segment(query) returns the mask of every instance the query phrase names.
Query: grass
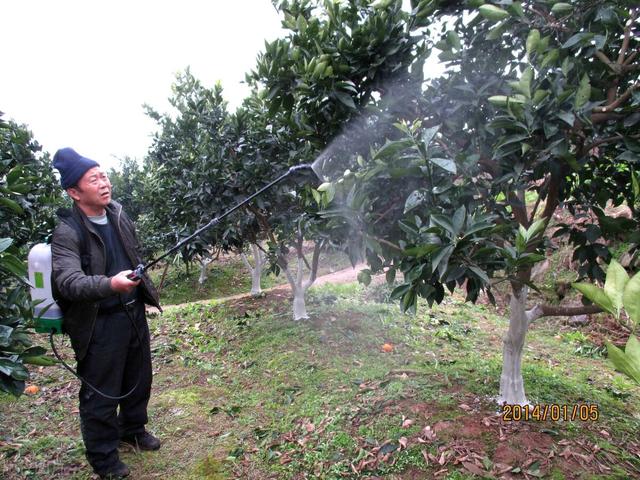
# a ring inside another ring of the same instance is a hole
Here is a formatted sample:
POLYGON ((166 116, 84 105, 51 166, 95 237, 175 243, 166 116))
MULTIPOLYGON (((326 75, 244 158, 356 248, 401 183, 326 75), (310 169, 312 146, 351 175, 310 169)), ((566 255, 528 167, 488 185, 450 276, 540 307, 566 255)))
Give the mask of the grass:
MULTIPOLYGON (((640 389, 613 372, 602 357, 576 355, 576 345, 586 343, 586 336, 550 321, 534 325, 528 337, 522 373, 532 403, 597 404, 600 417, 597 422, 503 422, 491 397, 497 393, 501 364, 501 335, 507 325, 505 319, 483 305, 468 305, 453 297, 431 311, 423 304, 416 316, 401 315, 397 306, 374 300, 386 297, 385 286, 326 285, 312 291, 309 300, 310 322, 291 322, 288 298, 272 294, 257 299, 187 305, 150 318, 155 378, 150 408, 151 428, 163 441, 162 451, 140 454, 124 449, 121 454, 136 478, 215 479, 243 478, 322 479, 385 477, 391 479, 428 478, 464 479, 498 476, 505 471, 518 478, 628 478, 639 474, 638 439, 640 389), (393 352, 383 353, 382 343, 393 344, 393 352)), ((3 430, 0 446, 0 470, 4 478, 91 478, 83 457, 76 412, 77 383, 60 369, 49 368, 34 372, 33 381, 42 387, 39 395, 14 399, 2 396, 3 430)))

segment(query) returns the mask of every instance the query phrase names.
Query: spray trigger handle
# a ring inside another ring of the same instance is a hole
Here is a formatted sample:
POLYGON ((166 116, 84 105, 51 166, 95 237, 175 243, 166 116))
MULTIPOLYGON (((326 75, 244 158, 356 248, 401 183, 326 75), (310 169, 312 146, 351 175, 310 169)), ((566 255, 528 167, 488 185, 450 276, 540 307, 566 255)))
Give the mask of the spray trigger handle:
POLYGON ((140 264, 131 272, 131 273, 127 275, 127 279, 131 280, 132 281, 136 281, 141 279, 144 272, 144 265, 140 264))

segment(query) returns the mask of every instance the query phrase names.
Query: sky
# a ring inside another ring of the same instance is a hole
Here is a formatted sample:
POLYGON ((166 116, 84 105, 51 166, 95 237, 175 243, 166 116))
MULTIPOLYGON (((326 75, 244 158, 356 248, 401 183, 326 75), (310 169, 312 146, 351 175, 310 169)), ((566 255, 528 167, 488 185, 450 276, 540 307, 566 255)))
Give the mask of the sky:
POLYGON ((102 2, 86 0, 0 0, 0 29, 3 38, 2 71, 0 75, 0 111, 4 112, 4 119, 27 125, 44 150, 53 154, 58 148, 71 147, 107 168, 116 167, 125 156, 141 159, 146 155, 156 123, 144 114, 143 103, 162 113, 169 111, 168 99, 176 73, 188 68, 208 88, 220 80, 230 110, 235 110, 249 92, 243 81, 245 73, 254 67, 257 54, 264 50, 264 41, 283 36, 278 15, 270 0, 111 0, 102 2))

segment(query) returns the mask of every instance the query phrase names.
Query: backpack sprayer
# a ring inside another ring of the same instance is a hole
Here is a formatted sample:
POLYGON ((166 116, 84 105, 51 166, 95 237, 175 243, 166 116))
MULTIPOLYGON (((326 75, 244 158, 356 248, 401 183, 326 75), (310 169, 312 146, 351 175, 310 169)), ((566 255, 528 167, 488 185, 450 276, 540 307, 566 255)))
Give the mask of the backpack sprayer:
MULTIPOLYGON (((104 394, 83 379, 61 359, 56 350, 53 341, 53 335, 63 333, 63 312, 53 297, 51 281, 52 277, 52 258, 50 245, 45 243, 39 243, 30 250, 28 257, 28 271, 32 302, 36 302, 34 309, 35 331, 39 333, 48 333, 50 337, 50 342, 55 355, 62 362, 63 366, 97 393, 111 399, 122 399, 127 397, 136 389, 137 383, 132 390, 124 395, 115 397, 104 394)), ((142 278, 145 271, 176 251, 206 230, 216 225, 229 215, 248 203, 253 199, 280 182, 293 173, 301 170, 314 168, 309 164, 303 164, 291 167, 288 171, 264 187, 221 215, 215 218, 157 258, 145 264, 140 264, 126 277, 134 281, 142 278)))

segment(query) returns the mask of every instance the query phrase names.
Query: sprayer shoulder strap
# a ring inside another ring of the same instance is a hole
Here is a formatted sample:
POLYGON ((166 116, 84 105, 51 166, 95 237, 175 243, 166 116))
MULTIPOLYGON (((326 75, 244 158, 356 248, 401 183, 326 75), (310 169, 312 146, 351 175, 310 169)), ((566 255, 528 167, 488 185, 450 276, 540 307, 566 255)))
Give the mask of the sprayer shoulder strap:
POLYGON ((90 256, 88 233, 82 224, 82 220, 72 211, 68 209, 59 209, 57 213, 58 218, 76 231, 80 244, 80 249, 79 253, 81 262, 81 267, 84 273, 88 275, 90 274, 91 259, 90 256))

